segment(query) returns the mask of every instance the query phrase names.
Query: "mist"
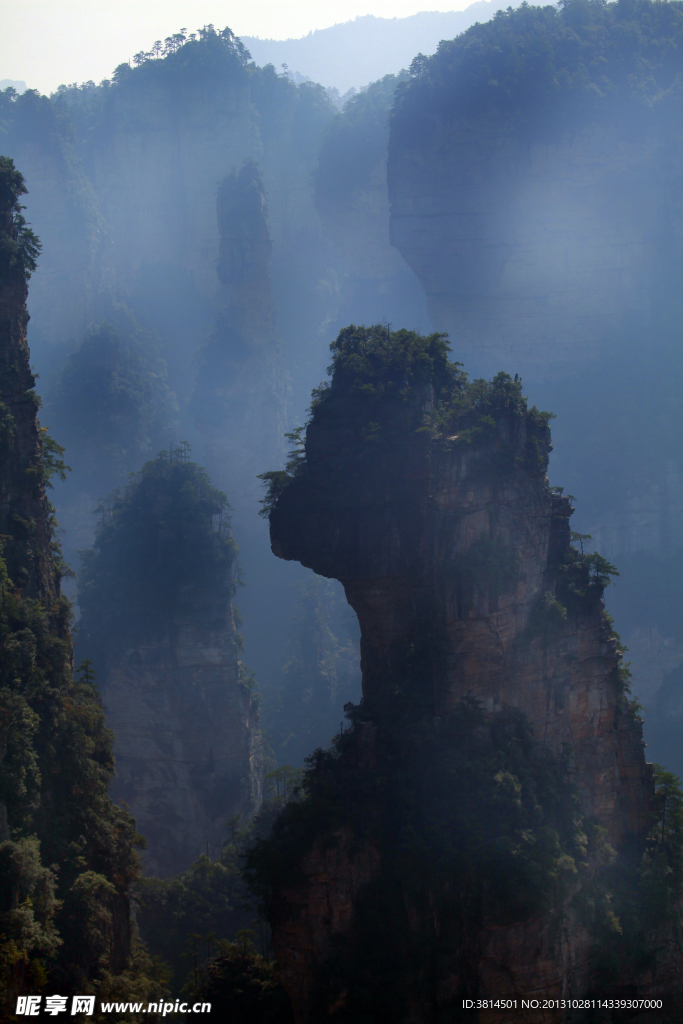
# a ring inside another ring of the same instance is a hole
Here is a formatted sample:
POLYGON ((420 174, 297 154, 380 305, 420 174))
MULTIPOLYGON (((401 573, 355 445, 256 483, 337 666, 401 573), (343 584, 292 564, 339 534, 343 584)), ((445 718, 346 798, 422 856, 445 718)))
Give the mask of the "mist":
MULTIPOLYGON (((8 79, 0 93, 3 260, 2 520, 7 768, 0 792, 0 852, 6 897, 0 939, 21 948, 21 967, 1 965, 14 1020, 19 999, 96 991, 101 1019, 137 1020, 198 999, 216 1019, 382 1021, 503 1020, 477 1011, 477 999, 514 999, 522 1021, 537 1022, 531 997, 559 999, 557 1021, 598 1020, 571 1000, 635 1000, 601 1019, 674 1020, 683 990, 677 947, 683 886, 683 452, 681 334, 681 3, 567 1, 554 7, 474 5, 462 11, 363 16, 285 40, 213 25, 147 40, 105 79, 39 91, 8 79), (36 904, 34 928, 14 920, 25 899, 36 904)), ((77 78, 65 55, 58 79, 77 78)))

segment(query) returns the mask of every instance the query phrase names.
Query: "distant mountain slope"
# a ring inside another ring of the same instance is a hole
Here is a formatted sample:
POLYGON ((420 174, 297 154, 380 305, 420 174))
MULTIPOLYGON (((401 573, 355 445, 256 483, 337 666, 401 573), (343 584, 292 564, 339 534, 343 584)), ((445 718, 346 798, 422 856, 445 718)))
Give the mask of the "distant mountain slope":
MULTIPOLYGON (((388 19, 368 15, 324 29, 315 31, 300 39, 277 40, 241 37, 258 65, 272 64, 279 68, 284 62, 289 69, 324 85, 335 87, 343 93, 352 87, 358 88, 409 65, 416 53, 432 54, 441 39, 451 39, 475 23, 488 21, 498 10, 509 6, 509 0, 478 0, 462 11, 442 12, 422 12, 409 17, 388 19)), ((517 0, 513 0, 512 6, 517 6, 517 0)))

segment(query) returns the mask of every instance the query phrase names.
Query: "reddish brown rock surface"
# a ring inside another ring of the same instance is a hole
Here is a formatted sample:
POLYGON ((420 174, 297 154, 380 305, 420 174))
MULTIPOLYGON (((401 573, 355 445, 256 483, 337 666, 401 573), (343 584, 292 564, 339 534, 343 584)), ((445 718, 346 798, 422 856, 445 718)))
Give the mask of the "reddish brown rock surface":
MULTIPOLYGON (((360 621, 364 695, 378 697, 390 679, 400 676, 410 645, 421 635, 431 637, 435 725, 465 695, 479 699, 490 713, 518 707, 528 716, 536 738, 556 755, 568 757, 585 816, 601 824, 615 849, 643 841, 651 825, 654 791, 651 768, 645 762, 640 723, 628 706, 619 677, 619 651, 601 602, 575 610, 550 630, 539 627, 539 609, 558 593, 557 561, 570 547, 570 502, 550 491, 545 474, 549 436, 543 440, 535 467, 521 456, 530 444, 524 417, 498 422, 499 441, 507 445, 509 465, 493 470, 484 468, 491 451, 461 447, 457 439, 429 441, 414 434, 402 454, 399 491, 379 473, 374 484, 341 497, 323 478, 334 440, 314 423, 307 430, 308 481, 284 492, 270 518, 273 552, 340 580, 360 621), (516 583, 495 587, 477 570, 478 549, 514 553, 516 583)), ((467 955, 469 979, 463 977, 462 961, 443 966, 439 982, 441 994, 462 992, 464 981, 482 997, 564 997, 585 994, 589 986, 596 943, 567 902, 548 913, 511 925, 497 925, 484 918, 467 955)), ((299 1022, 313 1021, 308 994, 315 969, 329 953, 333 936, 349 929, 357 892, 382 869, 379 855, 340 833, 332 850, 319 842, 302 865, 305 882, 280 894, 273 940, 299 1022)), ((681 965, 665 953, 647 977, 622 979, 643 995, 669 992, 681 965)), ((519 1019, 534 1021, 565 1020, 565 1011, 537 1011, 519 1019)), ((431 1021, 428 1009, 417 1004, 405 1020, 431 1021)), ((488 1010, 478 1018, 491 1024, 507 1017, 488 1010)))

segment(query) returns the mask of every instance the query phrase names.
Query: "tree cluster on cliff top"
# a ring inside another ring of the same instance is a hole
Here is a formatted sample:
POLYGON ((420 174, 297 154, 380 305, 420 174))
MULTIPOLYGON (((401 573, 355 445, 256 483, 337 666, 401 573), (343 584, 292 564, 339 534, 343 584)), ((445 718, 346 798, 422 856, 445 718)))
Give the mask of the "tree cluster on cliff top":
POLYGON ((491 381, 481 379, 470 381, 459 365, 449 359, 450 348, 446 335, 437 333, 426 336, 405 329, 394 331, 384 324, 367 327, 352 325, 343 329, 331 345, 332 363, 328 369, 330 380, 313 391, 309 423, 287 435, 293 448, 285 470, 268 472, 261 475, 268 489, 262 513, 269 516, 285 489, 295 481, 302 482, 312 470, 319 479, 328 478, 341 497, 344 492, 353 500, 355 484, 362 478, 369 480, 380 464, 399 475, 405 456, 405 443, 419 436, 450 441, 460 447, 489 447, 501 465, 516 465, 521 457, 531 470, 546 467, 549 414, 527 406, 520 379, 501 372, 491 381), (501 420, 525 423, 525 441, 520 452, 502 438, 500 427, 501 420))
POLYGON ((152 86, 168 89, 178 113, 182 108, 189 90, 200 83, 216 90, 216 97, 227 86, 247 86, 262 118, 261 135, 288 133, 294 144, 307 150, 316 145, 321 125, 334 115, 334 107, 323 87, 313 83, 297 85, 270 65, 260 68, 250 61, 250 54, 229 27, 219 30, 208 24, 194 33, 180 32, 162 42, 158 40, 149 52, 141 51, 133 58, 134 67, 125 62, 115 69, 110 80, 106 79, 98 85, 93 82, 60 86, 51 98, 59 115, 69 112, 80 143, 90 146, 92 131, 101 130, 111 112, 110 106, 116 97, 142 95, 152 86))
POLYGON ((20 204, 20 197, 28 193, 22 174, 14 167, 13 161, 9 157, 0 156, 0 216, 2 220, 0 227, 0 272, 5 278, 19 268, 28 280, 37 266, 37 258, 41 249, 41 242, 30 228, 21 212, 25 207, 20 204))
POLYGON ((143 466, 122 491, 116 491, 98 505, 99 521, 93 549, 83 553, 83 563, 79 578, 79 602, 82 612, 78 638, 92 655, 114 643, 130 643, 153 636, 164 636, 174 628, 178 616, 202 619, 206 623, 223 621, 239 577, 236 545, 231 535, 228 498, 212 484, 205 470, 188 459, 188 447, 182 444, 176 451, 163 452, 143 466))
POLYGON ((475 25, 454 40, 441 42, 436 53, 428 59, 419 54, 411 66, 412 81, 400 88, 392 117, 392 133, 399 140, 408 132, 419 132, 419 121, 427 110, 443 119, 497 117, 533 134, 582 125, 597 119, 632 131, 647 124, 657 124, 657 115, 680 111, 683 94, 683 4, 656 0, 563 0, 556 6, 537 7, 523 3, 517 10, 499 11, 490 22, 475 25))

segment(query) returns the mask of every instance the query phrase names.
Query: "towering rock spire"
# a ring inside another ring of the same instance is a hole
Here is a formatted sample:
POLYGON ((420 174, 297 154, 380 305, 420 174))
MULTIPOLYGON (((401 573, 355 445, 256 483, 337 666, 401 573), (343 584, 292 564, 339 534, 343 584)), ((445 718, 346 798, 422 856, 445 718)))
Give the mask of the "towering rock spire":
POLYGON ((272 247, 263 179, 258 166, 251 160, 222 180, 218 190, 217 214, 220 237, 218 276, 225 289, 226 306, 219 315, 212 335, 203 350, 193 402, 196 423, 206 439, 208 463, 217 480, 229 490, 237 515, 248 505, 252 513, 261 494, 254 469, 280 452, 285 425, 285 401, 277 339, 275 331, 270 276, 272 247))
MULTIPOLYGON (((641 995, 669 994, 682 984, 672 934, 651 901, 650 873, 657 870, 647 838, 657 813, 652 767, 645 763, 640 720, 628 699, 618 642, 601 600, 614 566, 571 547, 571 502, 548 487, 549 417, 526 404, 520 382, 500 373, 492 382, 468 382, 448 357, 441 337, 350 327, 333 343, 333 380, 315 396, 304 449, 286 472, 269 474, 272 551, 341 581, 362 629, 363 703, 348 709, 353 727, 337 739, 335 752, 314 754, 305 786, 309 798, 285 812, 254 861, 270 908, 275 948, 299 1020, 358 1020, 381 996, 395 1001, 392 1021, 434 1021, 456 1012, 463 998, 583 996, 631 985, 641 995), (650 966, 644 970, 635 949, 644 928, 650 966), (363 983, 364 970, 377 979, 372 993, 363 983), (603 967, 604 946, 612 948, 612 968, 603 967)), ((558 1014, 529 1013, 525 1022, 566 1019, 558 1014)), ((492 1009, 486 1024, 508 1018, 492 1009)))

